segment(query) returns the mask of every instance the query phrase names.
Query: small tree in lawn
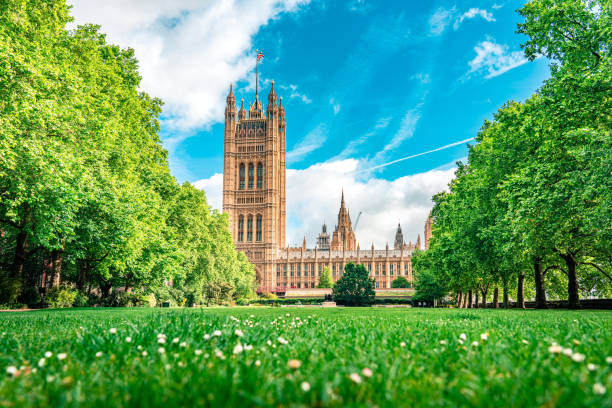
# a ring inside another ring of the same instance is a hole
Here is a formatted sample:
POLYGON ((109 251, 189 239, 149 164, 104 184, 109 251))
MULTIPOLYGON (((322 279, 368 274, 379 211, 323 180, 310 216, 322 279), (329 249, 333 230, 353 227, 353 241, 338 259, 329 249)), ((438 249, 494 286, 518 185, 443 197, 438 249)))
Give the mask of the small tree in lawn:
POLYGON ((330 267, 324 267, 324 268, 320 277, 319 282, 317 288, 332 288, 334 284, 331 276, 331 272, 329 268, 330 267))
POLYGON ((410 288, 410 284, 408 280, 405 278, 400 276, 393 280, 391 284, 391 288, 410 288))
POLYGON ((374 287, 374 279, 369 278, 369 274, 362 264, 356 265, 352 263, 348 263, 345 267, 345 271, 342 277, 336 283, 332 292, 334 301, 347 306, 369 306, 373 304, 375 296, 374 287))

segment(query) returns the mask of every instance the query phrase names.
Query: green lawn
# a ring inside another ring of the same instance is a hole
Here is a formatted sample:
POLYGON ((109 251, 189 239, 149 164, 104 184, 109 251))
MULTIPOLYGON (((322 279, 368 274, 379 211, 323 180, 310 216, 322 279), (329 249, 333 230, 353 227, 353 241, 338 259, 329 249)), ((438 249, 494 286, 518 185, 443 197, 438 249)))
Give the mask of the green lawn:
POLYGON ((213 308, 209 309, 102 309, 44 311, 0 314, 0 407, 57 406, 117 407, 262 406, 477 406, 500 407, 558 406, 612 406, 612 311, 528 311, 427 309, 213 308))

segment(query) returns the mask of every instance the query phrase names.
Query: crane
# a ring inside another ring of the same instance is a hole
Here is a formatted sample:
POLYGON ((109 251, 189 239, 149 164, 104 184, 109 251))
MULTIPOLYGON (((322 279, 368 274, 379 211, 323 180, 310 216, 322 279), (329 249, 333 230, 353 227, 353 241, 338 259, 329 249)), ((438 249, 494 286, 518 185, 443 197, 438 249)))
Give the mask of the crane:
POLYGON ((353 230, 356 230, 358 223, 360 219, 360 217, 362 213, 362 212, 361 210, 358 214, 358 216, 356 220, 354 225, 353 230))

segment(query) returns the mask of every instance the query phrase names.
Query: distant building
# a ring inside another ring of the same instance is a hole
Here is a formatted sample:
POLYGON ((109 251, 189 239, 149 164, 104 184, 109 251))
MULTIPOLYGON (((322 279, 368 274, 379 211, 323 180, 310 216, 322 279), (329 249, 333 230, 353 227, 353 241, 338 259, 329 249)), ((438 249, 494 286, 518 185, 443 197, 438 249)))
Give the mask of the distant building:
POLYGON ((351 218, 342 191, 338 220, 331 237, 325 223, 313 249, 307 249, 305 237, 301 247, 289 247, 285 246, 286 220, 286 128, 285 111, 280 97, 278 105, 273 81, 265 110, 256 92, 255 101, 249 105, 248 116, 243 101, 238 111, 232 86, 227 97, 225 115, 223 190, 223 210, 229 216, 229 227, 238 251, 243 251, 255 267, 260 291, 283 292, 288 288, 315 288, 324 267, 330 267, 334 281, 340 278, 347 262, 362 263, 374 278, 376 288, 390 288, 392 280, 402 275, 412 282, 411 253, 417 248, 421 248, 420 233, 415 244, 405 244, 400 224, 396 230, 394 248, 375 249, 373 243, 370 249, 362 250, 357 242, 351 218))

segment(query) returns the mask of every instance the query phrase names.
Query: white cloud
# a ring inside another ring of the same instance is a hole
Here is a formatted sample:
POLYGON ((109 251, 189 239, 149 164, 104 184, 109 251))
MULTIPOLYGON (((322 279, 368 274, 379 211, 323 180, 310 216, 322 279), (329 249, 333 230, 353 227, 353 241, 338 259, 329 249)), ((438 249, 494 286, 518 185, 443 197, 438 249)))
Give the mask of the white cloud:
MULTIPOLYGON (((324 220, 328 224, 328 228, 333 231, 340 203, 341 190, 344 189, 346 203, 349 208, 354 223, 359 212, 363 212, 355 232, 362 249, 368 249, 373 241, 376 247, 383 248, 386 243, 393 245, 394 236, 398 221, 401 221, 405 240, 415 242, 418 234, 423 238, 424 223, 433 205, 430 197, 446 188, 454 174, 455 166, 442 170, 433 170, 392 180, 373 178, 364 181, 359 179, 355 173, 360 161, 352 159, 315 164, 303 170, 287 169, 287 208, 288 218, 287 243, 291 245, 301 244, 302 238, 306 236, 309 248, 313 246, 324 220)), ((210 202, 220 202, 222 187, 219 173, 210 178, 193 183, 198 187, 205 190, 210 202), (213 201, 212 196, 220 197, 213 201)))
POLYGON ((455 20, 453 27, 456 31, 465 19, 471 19, 475 17, 479 16, 487 21, 491 22, 496 21, 492 14, 486 10, 477 8, 471 8, 466 12, 465 12, 455 20))
POLYGON ((423 105, 423 101, 414 108, 409 110, 402 119, 400 126, 398 130, 387 144, 383 148, 383 149, 377 152, 368 165, 375 165, 386 159, 389 153, 394 151, 399 148, 402 143, 413 136, 421 116, 421 109, 423 105))
POLYGON ((411 76, 411 79, 419 81, 421 84, 426 85, 424 84, 429 84, 431 81, 430 75, 428 73, 424 73, 420 72, 411 76))
POLYGON ((430 16, 429 23, 430 33, 434 35, 438 35, 442 34, 450 22, 455 12, 455 6, 451 9, 447 9, 440 7, 430 16))
POLYGON ((294 98, 300 99, 303 103, 308 104, 310 104, 312 101, 307 95, 303 93, 298 91, 298 89, 297 85, 291 84, 287 85, 289 86, 280 85, 279 88, 281 89, 290 91, 289 95, 288 96, 293 99, 294 98))
POLYGON ((330 100, 330 104, 331 104, 333 109, 334 115, 337 115, 339 112, 341 108, 341 106, 338 102, 337 104, 334 98, 331 98, 330 100))
POLYGON ((139 70, 142 77, 141 89, 165 101, 164 114, 168 120, 163 124, 181 130, 190 130, 223 120, 224 100, 230 83, 245 79, 254 66, 252 37, 271 19, 277 18, 281 13, 294 11, 310 0, 228 0, 217 2, 194 0, 103 0, 72 0, 73 6, 72 12, 77 24, 91 23, 100 24, 109 42, 133 48, 139 61, 139 70))
POLYGON ((527 62, 527 60, 521 51, 515 51, 508 53, 508 46, 497 44, 494 39, 488 39, 477 44, 474 49, 477 52, 475 58, 469 62, 470 70, 467 74, 484 71, 488 74, 484 77, 488 79, 502 74, 527 62))
POLYGON ((322 123, 318 125, 303 138, 291 151, 287 152, 287 162, 290 163, 300 161, 313 151, 321 147, 327 139, 327 127, 322 123))
POLYGON ((208 204, 212 208, 218 209, 220 212, 222 209, 222 202, 223 180, 223 173, 217 173, 210 177, 210 178, 199 180, 193 183, 195 187, 206 192, 206 196, 208 204))

